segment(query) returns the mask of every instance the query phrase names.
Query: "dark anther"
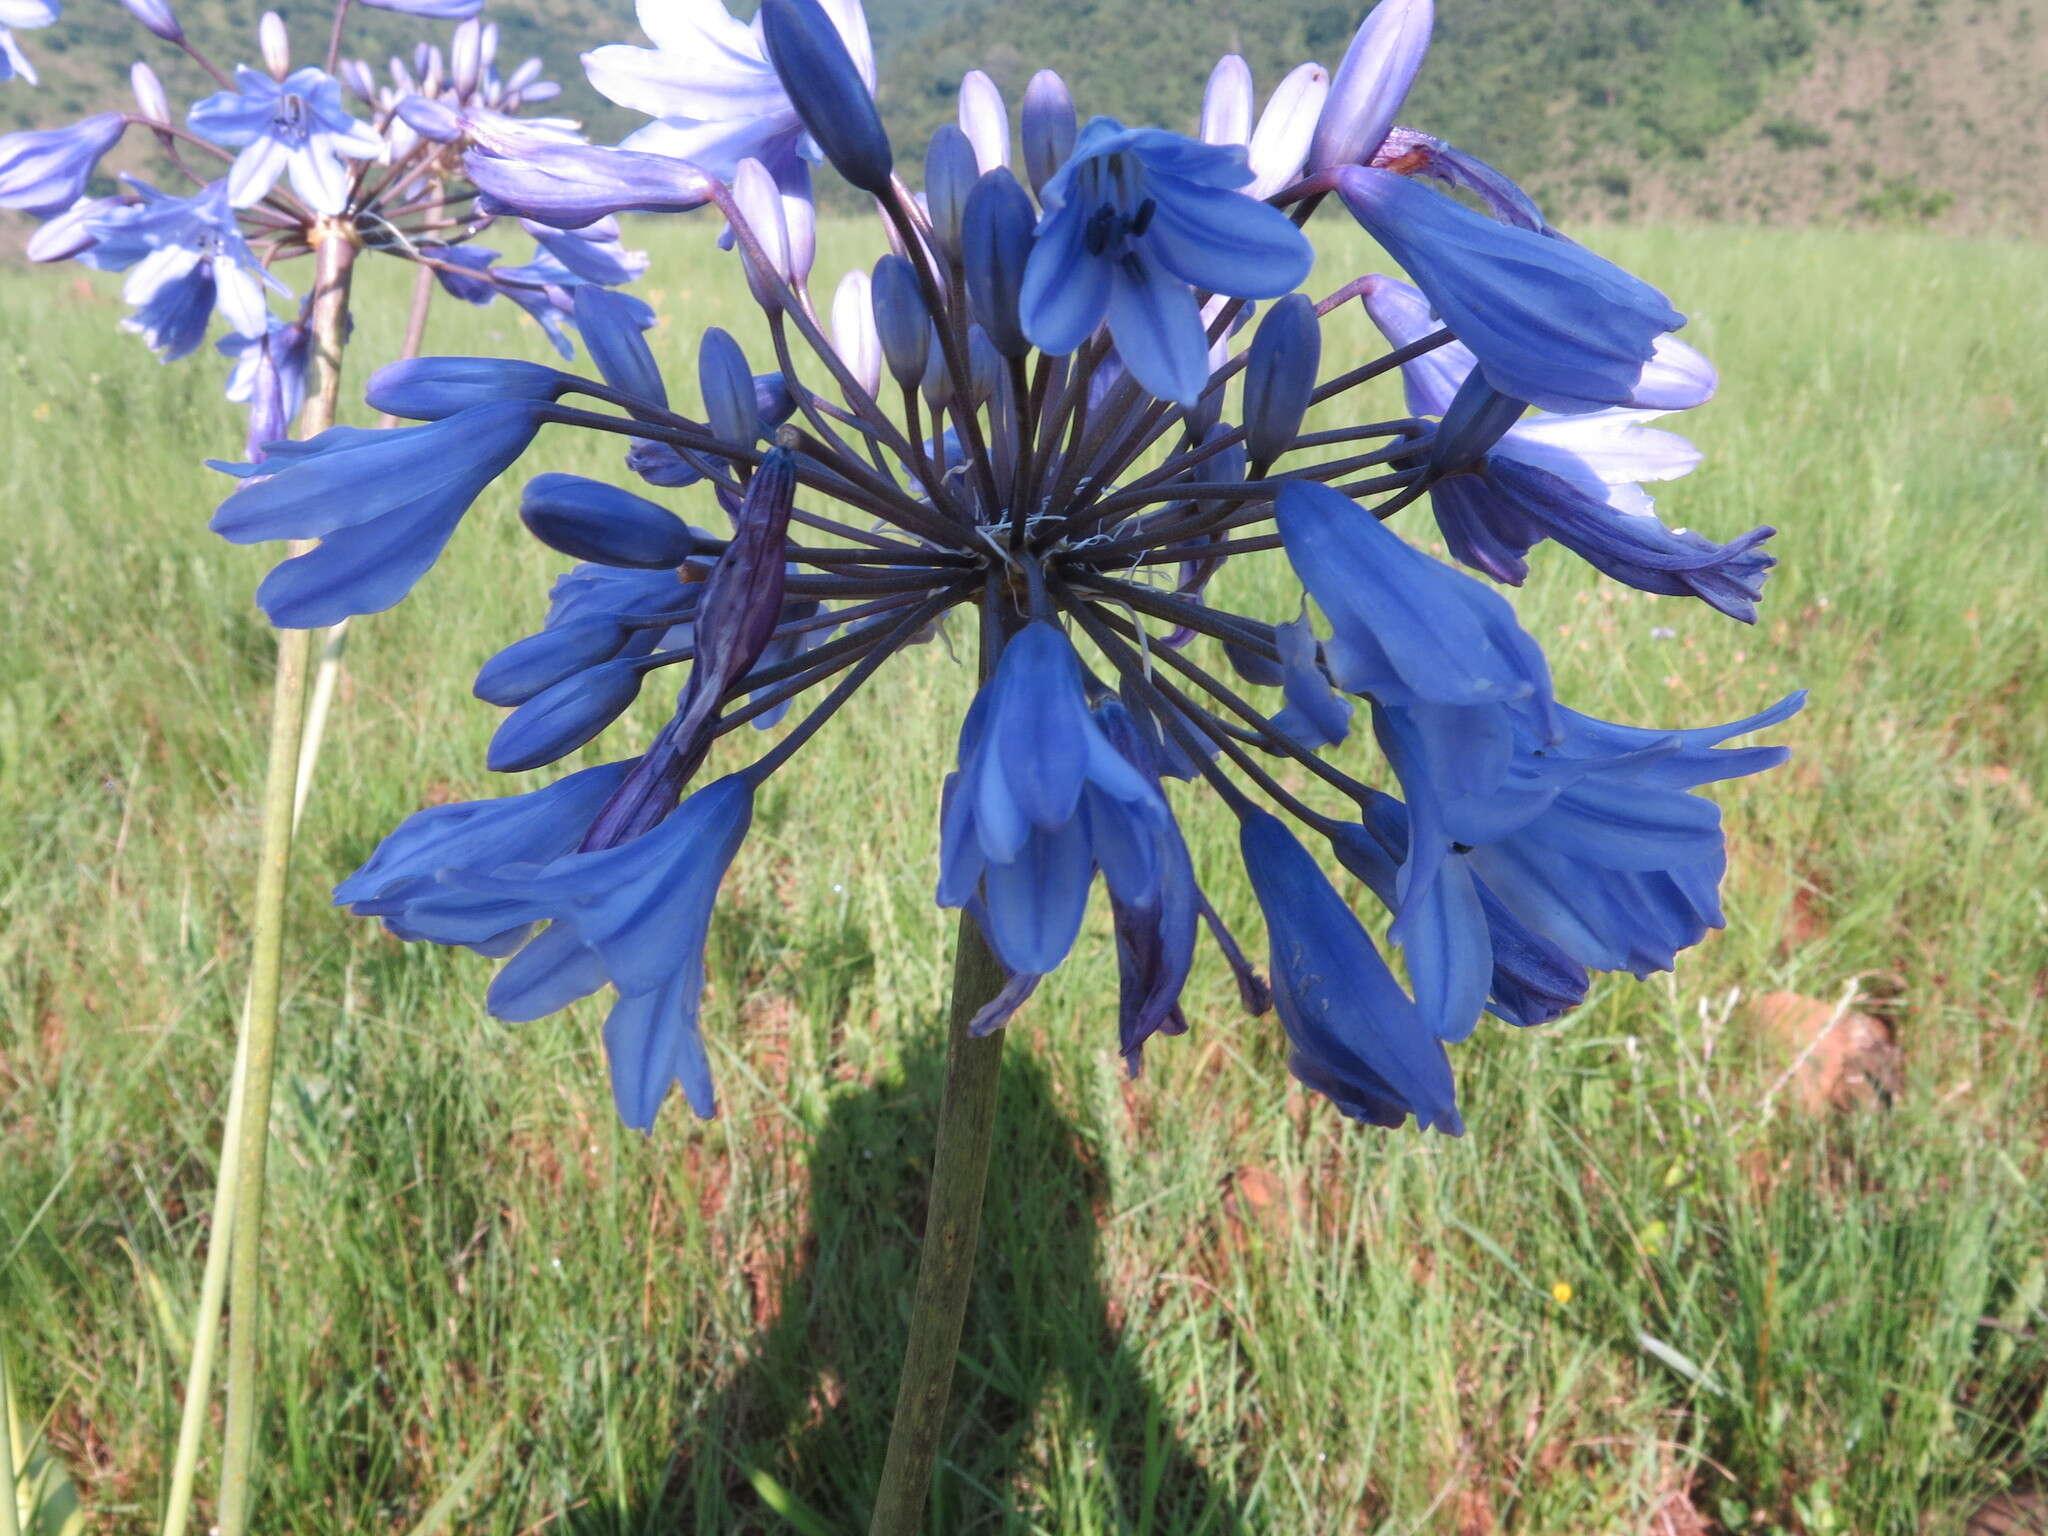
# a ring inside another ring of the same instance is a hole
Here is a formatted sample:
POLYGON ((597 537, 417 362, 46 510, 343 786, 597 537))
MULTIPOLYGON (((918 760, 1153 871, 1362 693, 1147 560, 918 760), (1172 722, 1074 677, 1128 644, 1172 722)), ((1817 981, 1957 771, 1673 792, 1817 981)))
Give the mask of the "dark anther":
POLYGON ((1131 236, 1139 237, 1145 234, 1156 212, 1156 199, 1148 198, 1142 202, 1135 215, 1129 222, 1128 231, 1131 236))
POLYGON ((1120 222, 1118 213, 1112 205, 1104 204, 1098 207, 1088 220, 1084 236, 1085 249, 1090 256, 1102 256, 1117 233, 1120 222))

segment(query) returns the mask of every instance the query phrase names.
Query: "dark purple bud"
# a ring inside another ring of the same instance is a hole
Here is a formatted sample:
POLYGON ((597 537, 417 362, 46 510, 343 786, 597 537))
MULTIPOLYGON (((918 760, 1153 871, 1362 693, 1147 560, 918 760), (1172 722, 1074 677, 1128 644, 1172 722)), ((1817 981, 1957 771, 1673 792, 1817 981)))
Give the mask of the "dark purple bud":
POLYGON ((707 421, 720 440, 749 448, 760 436, 760 422, 753 376, 739 343, 725 330, 715 327, 707 329, 701 341, 698 362, 699 382, 707 421))
POLYGON ((1025 168, 1035 196, 1072 154, 1078 131, 1077 117, 1071 95, 1062 78, 1050 69, 1037 72, 1028 84, 1022 103, 1021 131, 1025 168))
POLYGON ((931 341, 931 323, 914 268, 905 258, 891 254, 878 260, 871 281, 874 318, 883 354, 891 374, 902 388, 914 387, 924 378, 931 341))
POLYGON ((1488 384, 1481 370, 1475 368, 1468 374, 1454 396, 1437 429, 1428 459, 1431 476, 1452 474, 1478 466, 1499 440, 1528 409, 1527 403, 1501 393, 1488 384))
POLYGON ((958 119, 961 130, 973 147, 979 172, 985 174, 1010 165, 1010 130, 1006 104, 993 79, 984 72, 977 69, 969 71, 962 80, 958 94, 958 119))
POLYGON ((396 109, 397 116, 421 138, 438 143, 452 143, 462 138, 464 131, 463 119, 457 111, 441 101, 411 94, 400 101, 396 109))
POLYGON ((1320 331, 1314 303, 1298 291, 1274 303, 1260 322, 1249 350, 1244 387, 1244 425, 1249 459, 1262 468, 1278 460, 1298 433, 1315 386, 1320 360, 1320 331))
POLYGON ((143 117, 153 124, 169 124, 170 110, 165 90, 159 77, 146 63, 138 61, 131 66, 131 87, 138 109, 143 117))
POLYGON ((644 337, 643 324, 647 313, 640 301, 594 285, 581 285, 574 290, 574 318, 597 369, 606 382, 634 399, 665 408, 668 399, 660 370, 644 337))
POLYGON ((569 474, 546 473, 528 482, 521 501, 520 518, 541 543, 573 558, 611 567, 642 569, 674 569, 692 555, 696 543, 686 523, 657 504, 609 484, 569 474))
POLYGON ((1385 139, 1421 65, 1433 25, 1433 0, 1381 0, 1360 26, 1331 82, 1309 149, 1306 166, 1311 172, 1336 166, 1369 163, 1385 139))
POLYGON ((955 125, 944 124, 933 133, 926 159, 925 200, 932 226, 934 243, 948 255, 959 255, 965 205, 979 177, 975 150, 965 134, 955 125))
POLYGON ((182 27, 170 5, 163 0, 121 0, 135 20, 160 39, 174 44, 181 43, 184 38, 182 27))
POLYGON ((998 353, 1007 358, 1022 358, 1033 349, 1019 321, 1019 298, 1025 267, 1033 249, 1036 213, 1030 197, 1006 167, 982 175, 967 200, 962 228, 962 250, 971 309, 998 353))
POLYGON ((689 163, 654 154, 564 143, 502 138, 493 144, 472 149, 465 156, 465 170, 489 204, 485 211, 516 214, 562 229, 577 229, 619 212, 682 212, 701 207, 709 198, 710 178, 689 163))
POLYGON ((764 0, 758 18, 768 57, 805 128, 842 176, 851 184, 880 198, 888 198, 894 160, 869 87, 832 21, 818 0, 764 0))
POLYGON ((758 660, 782 614, 784 586, 786 532, 794 495, 796 456, 779 446, 766 453, 734 515, 734 535, 702 585, 695 627, 695 657, 676 715, 586 833, 584 848, 614 847, 661 821, 702 759, 709 743, 708 730, 725 698, 758 660))

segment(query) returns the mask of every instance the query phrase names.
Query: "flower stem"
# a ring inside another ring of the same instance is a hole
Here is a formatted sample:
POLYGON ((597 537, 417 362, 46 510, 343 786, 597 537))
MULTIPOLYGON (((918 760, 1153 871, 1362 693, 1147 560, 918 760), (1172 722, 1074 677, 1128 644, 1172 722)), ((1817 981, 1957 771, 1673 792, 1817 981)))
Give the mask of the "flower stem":
MULTIPOLYGON (((229 1280, 230 1329, 227 1371, 227 1410, 219 1511, 220 1536, 246 1536, 250 1516, 257 1402, 256 1350, 262 1285, 261 1246, 265 1169, 282 975, 284 907, 292 837, 292 816, 311 642, 310 631, 286 629, 279 636, 253 932, 245 1045, 241 1052, 241 1109, 232 1130, 239 1164, 234 1182, 229 1280)), ((339 397, 341 352, 346 339, 349 293, 356 247, 352 230, 325 221, 315 232, 317 263, 311 315, 312 352, 308 393, 298 429, 302 439, 332 426, 339 397)))
POLYGON ((202 1435, 209 1419, 210 1390, 219 1325, 225 1294, 233 1221, 233 1203, 239 1169, 238 1134, 246 1073, 249 1003, 245 994, 232 1086, 225 1121, 212 1210, 213 1216, 192 1343, 167 1502, 161 1528, 162 1536, 186 1536, 202 1435))
POLYGON ((1003 971, 971 914, 962 913, 956 950, 946 1063, 926 1227, 895 1414, 869 1536, 911 1536, 922 1529, 968 1300, 993 1134, 1004 1029, 978 1038, 968 1033, 971 1020, 1003 987, 1003 971))

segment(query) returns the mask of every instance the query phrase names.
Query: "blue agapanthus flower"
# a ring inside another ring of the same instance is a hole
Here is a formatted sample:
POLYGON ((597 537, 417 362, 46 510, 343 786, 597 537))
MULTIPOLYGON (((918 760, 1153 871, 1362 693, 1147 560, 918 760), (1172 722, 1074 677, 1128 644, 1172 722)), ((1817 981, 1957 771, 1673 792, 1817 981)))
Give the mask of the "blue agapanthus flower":
POLYGON ((13 35, 17 31, 36 29, 50 26, 59 19, 60 9, 54 0, 0 0, 0 84, 17 77, 35 85, 39 77, 13 35))
MULTIPOLYGON (((227 398, 248 408, 247 450, 251 460, 288 432, 298 407, 306 344, 301 315, 273 313, 269 297, 294 298, 279 273, 329 240, 415 263, 435 273, 442 291, 477 305, 507 297, 533 316, 557 350, 572 356, 576 290, 628 284, 645 270, 645 256, 625 248, 615 221, 578 219, 576 229, 535 216, 520 223, 538 245, 532 262, 512 266, 479 241, 494 225, 464 173, 465 154, 484 142, 585 147, 574 123, 522 114, 559 92, 533 58, 500 75, 496 62, 497 28, 476 18, 482 0, 363 0, 387 10, 456 24, 444 45, 424 38, 381 77, 359 58, 293 68, 285 23, 272 11, 255 28, 261 67, 220 68, 191 41, 167 0, 122 0, 147 36, 180 50, 224 87, 177 113, 158 73, 139 60, 130 71, 134 111, 100 113, 68 126, 0 135, 0 208, 26 211, 46 221, 28 238, 28 257, 128 273, 123 292, 135 312, 123 323, 167 362, 200 351, 217 316, 227 324, 216 350, 232 361, 227 398), (164 154, 167 190, 125 173, 112 196, 88 195, 102 163, 131 127, 142 128, 164 154)), ((8 28, 47 24, 57 11, 42 0, 0 0, 0 80, 27 70, 8 28)), ((349 5, 343 0, 328 35, 342 42, 349 5)))
POLYGON ((340 83, 318 67, 300 67, 280 81, 245 66, 236 67, 234 91, 221 91, 192 105, 187 124, 203 139, 239 151, 226 180, 230 200, 237 207, 248 207, 263 199, 288 171, 294 192, 317 214, 337 214, 344 210, 349 196, 349 162, 380 159, 386 150, 383 138, 350 116, 342 103, 340 83))
MULTIPOLYGON (((1692 447, 1646 421, 1709 398, 1713 368, 1671 334, 1684 319, 1653 287, 1551 232, 1527 196, 1479 159, 1393 121, 1429 42, 1429 0, 1384 0, 1332 75, 1310 63, 1283 78, 1262 112, 1242 59, 1220 63, 1204 95, 1201 139, 1079 116, 1063 81, 1040 71, 1024 95, 1020 152, 994 81, 971 74, 913 193, 872 103, 865 23, 851 0, 768 0, 752 29, 705 3, 649 0, 641 16, 656 48, 600 48, 587 62, 600 88, 658 120, 617 151, 492 130, 471 136, 470 168, 497 211, 587 230, 621 210, 713 207, 775 342, 778 372, 759 375, 732 334, 707 327, 695 352, 700 417, 678 409, 634 306, 596 287, 569 293, 595 376, 506 359, 428 358, 380 374, 371 402, 424 425, 392 433, 333 432, 244 466, 215 523, 229 538, 322 540, 275 571, 258 596, 277 623, 304 626, 390 605, 420 581, 472 501, 550 425, 616 436, 629 486, 545 471, 519 499, 524 526, 567 560, 539 627, 482 662, 474 692, 507 711, 489 749, 493 769, 541 773, 659 694, 646 749, 527 792, 423 811, 397 828, 335 898, 405 938, 467 946, 506 961, 485 1002, 499 1017, 528 1020, 609 985, 605 1041, 620 1115, 645 1128, 675 1083, 700 1114, 715 1104, 698 1006, 707 923, 762 786, 894 655, 941 632, 979 643, 981 677, 937 811, 936 897, 977 922, 1006 977, 971 1023, 1000 1028, 1077 944, 1099 875, 1118 957, 1117 1047, 1136 1071, 1147 1042, 1191 1027, 1180 999, 1210 933, 1252 1012, 1276 1011, 1297 1078, 1360 1121, 1462 1132, 1450 1051, 1489 1015, 1526 1028, 1581 1002, 1596 971, 1654 972, 1721 922, 1722 826, 1700 785, 1773 767, 1784 750, 1724 743, 1787 719, 1801 699, 1704 730, 1634 729, 1573 712, 1504 592, 1544 540, 1645 591, 1685 593, 1747 618, 1767 567, 1758 531, 1719 544, 1654 517, 1643 488, 1693 468, 1692 447), (895 250, 816 304, 803 165, 819 156, 878 202, 895 250), (1206 790, 1239 820, 1241 855, 1271 942, 1262 980, 1208 899, 1178 823, 1187 796, 1206 790), (1346 208, 1404 268, 1308 290, 1311 214, 1346 208), (1239 612, 1210 596, 1218 569, 1239 558, 1284 562, 1299 585, 1274 612, 1239 612), (1359 299, 1394 347, 1367 362, 1324 347, 1323 320, 1359 299), (1408 509, 1428 497, 1457 565, 1425 553, 1408 509), (1398 969, 1355 908, 1362 891, 1386 908, 1398 969)), ((560 270, 588 278, 574 251, 541 237, 560 270)))

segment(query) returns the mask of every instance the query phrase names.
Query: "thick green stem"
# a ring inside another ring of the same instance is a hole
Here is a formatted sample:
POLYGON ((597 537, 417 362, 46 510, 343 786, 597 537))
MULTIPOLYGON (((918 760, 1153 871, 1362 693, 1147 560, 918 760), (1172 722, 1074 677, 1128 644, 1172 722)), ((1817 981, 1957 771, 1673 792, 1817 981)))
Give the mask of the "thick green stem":
MULTIPOLYGON (((292 816, 311 642, 309 630, 281 630, 279 636, 252 945, 240 1112, 234 1131, 238 1155, 229 1279, 230 1332, 227 1371, 227 1409, 219 1514, 220 1536, 247 1536, 251 1503, 257 1404, 256 1352, 263 1275, 261 1245, 266 1158, 282 975, 284 910, 292 835, 292 816)), ((317 260, 312 306, 308 391, 297 432, 302 439, 332 426, 339 398, 341 353, 346 339, 350 285, 356 248, 352 231, 337 222, 326 222, 315 233, 317 260)))
POLYGON ((963 913, 956 950, 944 1085, 938 1124, 928 1213, 896 1410, 869 1536, 910 1536, 923 1525, 968 1300, 993 1135, 1004 1029, 977 1039, 968 1033, 971 1020, 1002 988, 1003 972, 972 916, 963 913))

